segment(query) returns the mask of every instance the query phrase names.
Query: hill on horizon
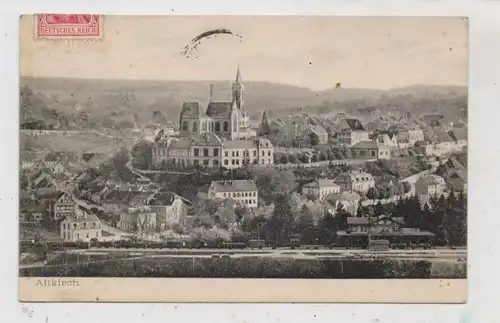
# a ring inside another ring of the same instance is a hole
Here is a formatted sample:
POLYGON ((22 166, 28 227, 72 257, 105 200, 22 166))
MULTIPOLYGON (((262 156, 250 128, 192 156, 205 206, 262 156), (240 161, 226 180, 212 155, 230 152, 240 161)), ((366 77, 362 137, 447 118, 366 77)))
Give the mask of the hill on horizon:
MULTIPOLYGON (((98 120, 106 119, 106 123, 113 125, 121 124, 131 125, 134 121, 140 124, 151 123, 153 115, 161 115, 165 120, 176 121, 183 101, 198 101, 208 104, 209 96, 209 84, 214 84, 214 96, 217 101, 231 100, 231 81, 181 81, 159 80, 129 80, 46 78, 22 77, 20 81, 21 88, 26 86, 36 95, 35 106, 30 106, 31 110, 42 107, 64 114, 76 115, 87 114, 86 118, 98 120)), ((417 100, 447 100, 467 96, 467 87, 455 86, 434 86, 418 85, 388 90, 353 88, 333 88, 320 91, 314 91, 308 88, 290 85, 256 81, 245 81, 245 103, 247 111, 253 120, 258 121, 263 111, 272 111, 279 115, 286 115, 289 109, 304 109, 314 114, 346 112, 364 107, 376 106, 383 102, 390 104, 394 102, 407 102, 417 100)), ((31 112, 36 116, 48 114, 35 111, 31 112)), ((24 112, 29 110, 25 107, 24 112)))

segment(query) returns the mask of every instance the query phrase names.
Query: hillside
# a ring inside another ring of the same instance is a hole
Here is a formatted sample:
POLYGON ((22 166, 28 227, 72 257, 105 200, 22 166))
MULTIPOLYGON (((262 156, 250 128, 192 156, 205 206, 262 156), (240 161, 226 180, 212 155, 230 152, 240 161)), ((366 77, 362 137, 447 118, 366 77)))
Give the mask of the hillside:
MULTIPOLYGON (((168 81, 67 79, 57 78, 21 78, 21 123, 43 120, 49 127, 62 129, 112 127, 131 128, 134 121, 141 126, 164 119, 176 124, 182 102, 188 100, 207 101, 209 96, 209 84, 214 83, 216 100, 229 100, 231 96, 231 81, 168 81)), ((334 88, 318 92, 305 88, 289 85, 246 81, 245 86, 245 98, 246 108, 253 120, 259 121, 262 112, 268 110, 271 118, 289 115, 294 112, 302 111, 312 115, 334 115, 340 112, 352 114, 365 113, 364 109, 372 107, 389 111, 410 111, 415 114, 440 111, 442 105, 449 106, 449 102, 458 100, 466 105, 467 88, 460 87, 413 86, 386 91, 373 89, 353 89, 334 88)))

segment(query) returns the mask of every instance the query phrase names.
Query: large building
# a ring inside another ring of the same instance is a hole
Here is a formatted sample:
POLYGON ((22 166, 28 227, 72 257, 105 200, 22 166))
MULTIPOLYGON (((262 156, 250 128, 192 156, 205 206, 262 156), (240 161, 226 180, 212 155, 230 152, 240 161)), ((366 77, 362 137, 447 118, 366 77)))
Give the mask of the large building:
POLYGON ((87 242, 94 238, 98 240, 102 237, 102 232, 101 223, 97 216, 90 211, 80 206, 78 206, 73 214, 67 216, 60 224, 60 237, 65 241, 85 241, 87 242))
POLYGON ((244 94, 244 87, 239 68, 238 68, 235 81, 232 86, 232 101, 215 101, 214 94, 213 84, 210 85, 210 96, 207 108, 205 110, 200 102, 184 102, 181 109, 179 125, 181 137, 185 137, 196 136, 205 132, 213 132, 221 138, 233 140, 237 139, 248 138, 250 129, 249 118, 245 111, 244 94))
POLYGON ((335 179, 335 183, 341 187, 341 191, 351 191, 365 193, 372 187, 375 187, 375 183, 374 179, 371 174, 362 171, 356 170, 354 171, 347 172, 340 175, 335 179))
POLYGON ((234 180, 230 181, 213 181, 209 189, 208 195, 210 199, 230 199, 240 204, 250 208, 254 207, 258 207, 258 188, 253 180, 234 180))
POLYGON ((314 197, 314 199, 323 199, 328 195, 336 193, 340 193, 341 187, 332 180, 328 179, 320 179, 315 181, 314 181, 304 185, 302 189, 302 194, 305 195, 314 197))
POLYGON ((223 140, 217 136, 214 132, 207 132, 191 138, 178 140, 171 143, 168 147, 161 145, 156 146, 153 150, 153 164, 158 165, 165 163, 175 164, 181 167, 198 165, 207 168, 211 168, 222 167, 230 169, 242 167, 246 165, 270 165, 274 164, 274 148, 271 142, 266 138, 223 140))
POLYGON ((357 119, 343 119, 340 124, 338 130, 336 133, 337 140, 338 142, 347 146, 351 146, 361 141, 369 141, 369 133, 364 127, 362 123, 357 119))

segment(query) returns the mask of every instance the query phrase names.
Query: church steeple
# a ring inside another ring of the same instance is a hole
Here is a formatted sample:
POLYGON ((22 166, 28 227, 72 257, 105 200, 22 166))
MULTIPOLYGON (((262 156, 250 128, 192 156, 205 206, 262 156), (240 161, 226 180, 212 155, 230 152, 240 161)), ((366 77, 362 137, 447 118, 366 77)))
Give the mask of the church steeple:
POLYGON ((232 86, 232 97, 238 108, 239 109, 243 111, 244 109, 244 88, 240 71, 239 64, 238 66, 235 81, 232 86))

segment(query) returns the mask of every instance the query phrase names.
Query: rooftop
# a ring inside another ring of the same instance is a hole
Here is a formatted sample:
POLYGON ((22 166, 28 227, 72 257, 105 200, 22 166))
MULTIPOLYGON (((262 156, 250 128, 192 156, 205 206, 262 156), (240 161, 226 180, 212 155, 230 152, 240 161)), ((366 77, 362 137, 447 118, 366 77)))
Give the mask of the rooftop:
POLYGON ((319 179, 304 185, 304 187, 316 188, 325 187, 338 187, 340 186, 333 181, 335 180, 327 179, 319 179))
POLYGON ((249 191, 257 191, 258 189, 254 181, 252 180, 234 180, 230 181, 212 181, 211 186, 216 192, 228 192, 249 191))

